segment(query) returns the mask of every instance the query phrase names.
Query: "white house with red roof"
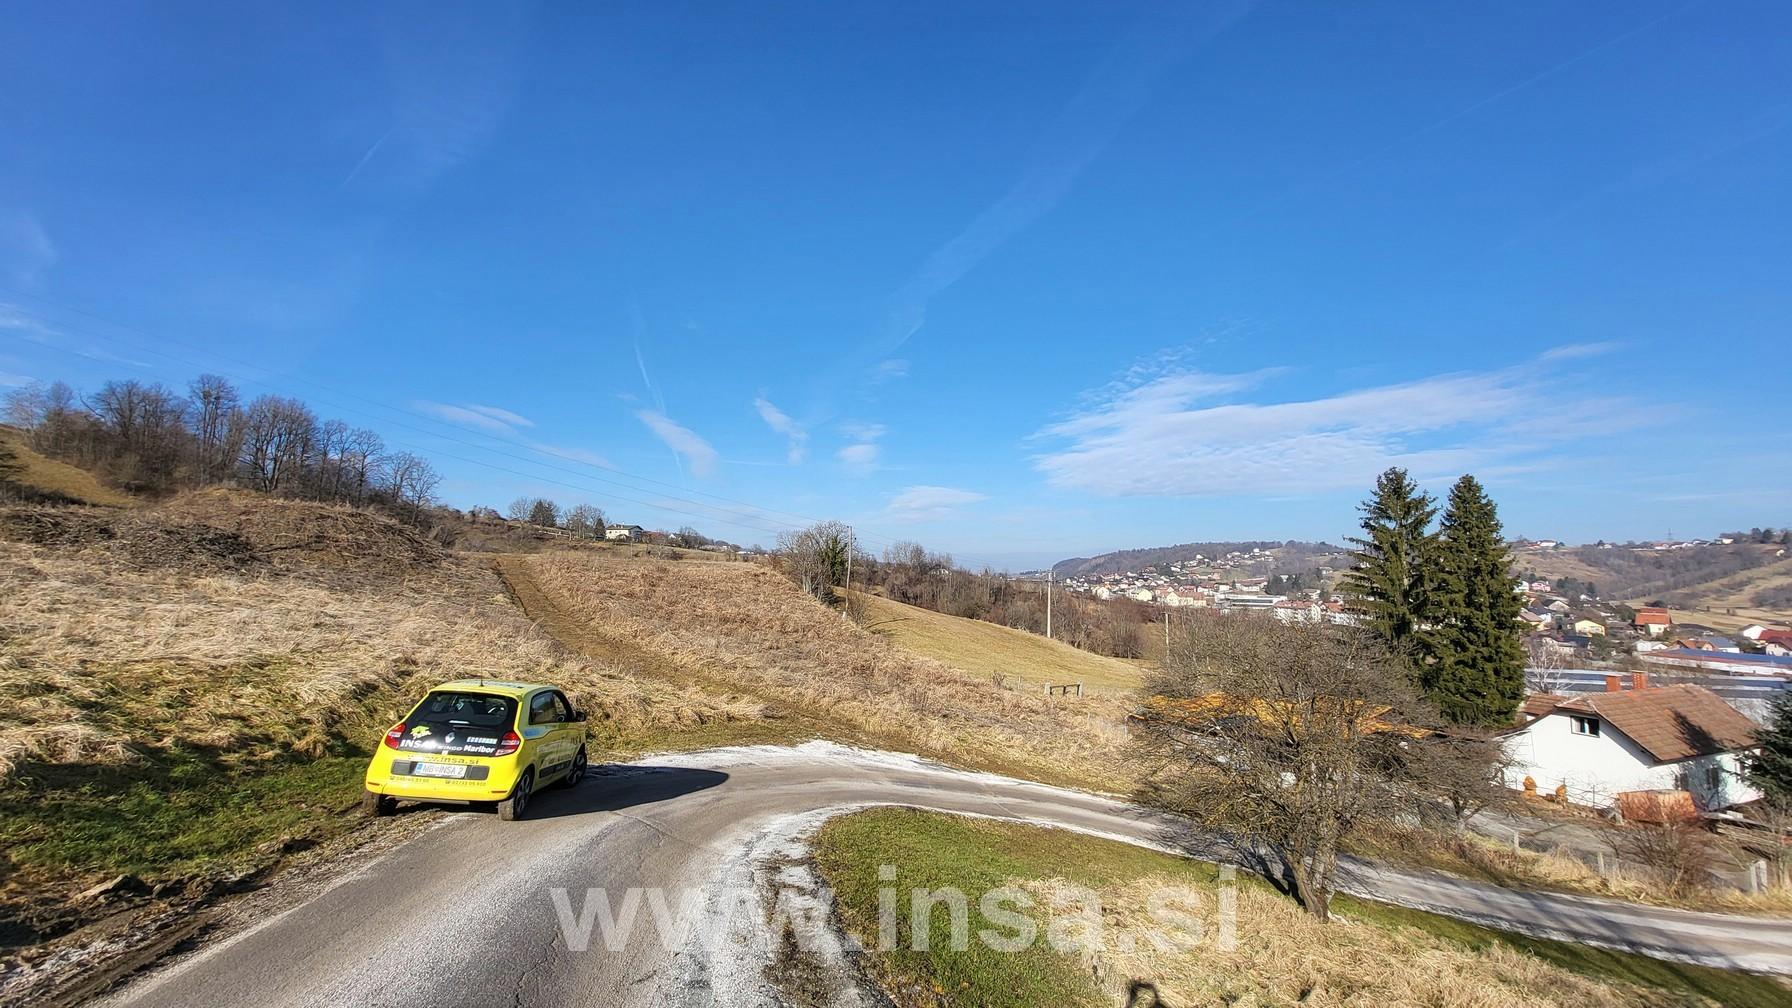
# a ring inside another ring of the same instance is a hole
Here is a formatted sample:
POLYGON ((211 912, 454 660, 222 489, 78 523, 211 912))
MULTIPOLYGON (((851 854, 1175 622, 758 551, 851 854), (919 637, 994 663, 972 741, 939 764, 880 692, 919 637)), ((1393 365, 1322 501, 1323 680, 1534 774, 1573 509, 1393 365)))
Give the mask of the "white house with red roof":
POLYGON ((1660 607, 1643 607, 1636 610, 1633 624, 1639 632, 1646 632, 1651 636, 1659 636, 1667 631, 1673 624, 1668 609, 1660 607))
POLYGON ((1618 675, 1607 676, 1607 692, 1568 696, 1541 693, 1525 699, 1517 725, 1503 734, 1504 747, 1510 763, 1505 775, 1508 787, 1550 794, 1561 788, 1571 803, 1595 807, 1612 805, 1620 792, 1666 790, 1688 790, 1701 810, 1717 810, 1761 797, 1742 775, 1741 758, 1754 744, 1756 726, 1715 692, 1698 685, 1651 686, 1644 673, 1636 673, 1628 690, 1618 675))

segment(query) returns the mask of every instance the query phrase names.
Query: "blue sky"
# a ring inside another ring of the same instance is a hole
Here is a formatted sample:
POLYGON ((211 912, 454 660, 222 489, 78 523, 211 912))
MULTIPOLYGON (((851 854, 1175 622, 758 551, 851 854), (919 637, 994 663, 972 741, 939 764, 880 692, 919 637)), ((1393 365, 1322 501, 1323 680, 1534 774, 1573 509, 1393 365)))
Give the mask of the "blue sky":
POLYGON ((435 459, 450 504, 502 504, 522 493, 600 504, 612 518, 766 543, 801 517, 843 517, 873 545, 910 537, 973 561, 1022 566, 1091 551, 1200 539, 1341 537, 1377 470, 1403 463, 1440 494, 1463 471, 1489 484, 1512 533, 1579 540, 1707 534, 1735 525, 1792 524, 1787 359, 1792 283, 1792 11, 1776 3, 1499 4, 1468 10, 1413 3, 826 4, 296 5, 5 5, 0 69, 0 381, 134 377, 179 384, 202 369, 291 395, 435 459))

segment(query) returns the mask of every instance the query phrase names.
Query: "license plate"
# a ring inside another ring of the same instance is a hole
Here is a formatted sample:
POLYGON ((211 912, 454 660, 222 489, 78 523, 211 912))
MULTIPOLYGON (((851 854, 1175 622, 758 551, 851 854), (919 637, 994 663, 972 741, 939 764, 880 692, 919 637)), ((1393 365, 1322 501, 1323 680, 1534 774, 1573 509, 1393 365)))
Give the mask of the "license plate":
POLYGON ((465 765, 418 763, 413 768, 413 776, 448 778, 464 778, 467 769, 465 765))

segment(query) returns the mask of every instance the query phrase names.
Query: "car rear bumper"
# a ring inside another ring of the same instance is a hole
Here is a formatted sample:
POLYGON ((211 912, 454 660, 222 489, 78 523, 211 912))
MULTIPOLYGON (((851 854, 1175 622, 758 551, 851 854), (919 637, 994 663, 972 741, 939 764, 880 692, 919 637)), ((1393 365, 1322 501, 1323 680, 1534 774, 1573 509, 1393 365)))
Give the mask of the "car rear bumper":
POLYGON ((420 800, 463 801, 494 801, 508 796, 518 776, 514 760, 478 760, 456 759, 449 762, 467 766, 466 778, 449 778, 417 775, 413 772, 417 763, 433 761, 410 754, 392 755, 381 753, 370 762, 364 781, 367 790, 382 795, 420 800))

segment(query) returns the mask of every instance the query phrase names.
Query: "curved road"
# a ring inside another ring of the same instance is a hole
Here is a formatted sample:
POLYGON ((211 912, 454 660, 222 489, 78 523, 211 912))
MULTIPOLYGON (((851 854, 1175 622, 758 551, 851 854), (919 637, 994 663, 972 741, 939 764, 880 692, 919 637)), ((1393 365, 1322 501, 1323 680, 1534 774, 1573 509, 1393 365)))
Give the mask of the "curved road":
MULTIPOLYGON (((760 1005, 776 1003, 763 978, 770 946, 725 913, 728 893, 792 873, 791 825, 844 806, 895 804, 1027 820, 1152 844, 1166 825, 1150 814, 1109 798, 943 767, 910 757, 812 743, 794 748, 746 747, 672 756, 610 768, 575 789, 543 793, 523 822, 505 823, 488 814, 457 814, 294 907, 150 972, 103 1002, 116 1005, 173 1006, 504 1005, 760 1005), (619 920, 628 891, 637 889, 635 927, 606 946, 588 890, 599 889, 619 920), (592 933, 588 949, 570 947, 563 919, 592 933)), ((1521 929, 1714 964, 1792 973, 1792 922, 1692 913, 1568 896, 1514 892, 1463 881, 1354 865, 1351 887, 1371 896, 1521 929)), ((830 1004, 860 1000, 855 990, 828 995, 830 1004)), ((759 915, 748 929, 766 931, 759 915)))

